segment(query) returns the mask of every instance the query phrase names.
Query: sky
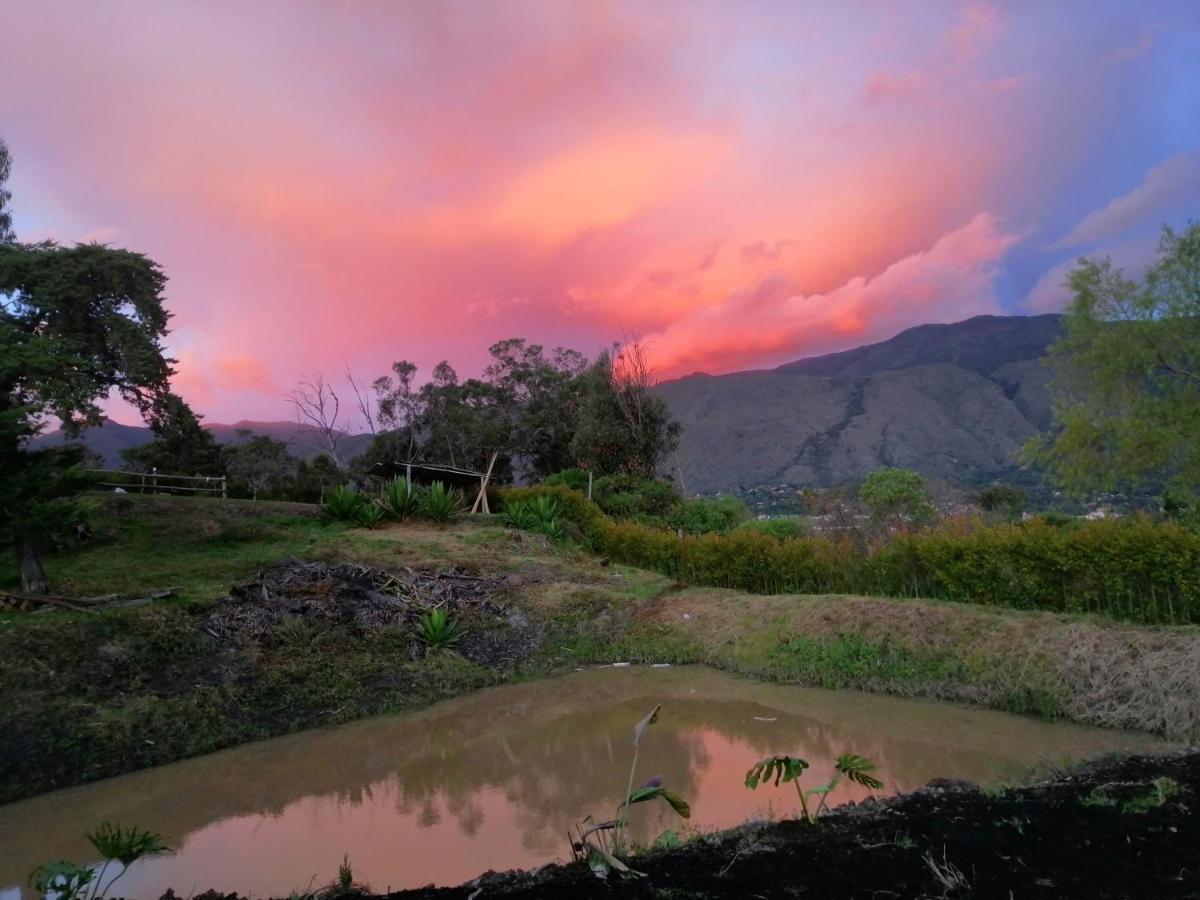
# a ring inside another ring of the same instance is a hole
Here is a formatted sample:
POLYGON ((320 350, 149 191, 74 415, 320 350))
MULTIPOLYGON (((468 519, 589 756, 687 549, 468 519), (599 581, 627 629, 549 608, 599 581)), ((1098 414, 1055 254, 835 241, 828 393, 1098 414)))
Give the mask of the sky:
POLYGON ((159 2, 0 0, 4 55, 0 85, 0 135, 11 149, 14 221, 20 240, 97 241, 146 253, 167 271, 176 389, 211 422, 288 418, 285 394, 304 375, 377 377, 397 359, 413 359, 424 375, 445 358, 465 377, 480 374, 491 342, 514 336, 589 352, 634 335, 644 341, 660 378, 760 368, 890 337, 907 326, 977 315, 1058 312, 1067 300, 1062 280, 1079 256, 1105 254, 1134 272, 1153 258, 1160 226, 1200 219, 1200 8, 1194 0, 1044 0, 879 2, 592 2, 588 0, 159 2))

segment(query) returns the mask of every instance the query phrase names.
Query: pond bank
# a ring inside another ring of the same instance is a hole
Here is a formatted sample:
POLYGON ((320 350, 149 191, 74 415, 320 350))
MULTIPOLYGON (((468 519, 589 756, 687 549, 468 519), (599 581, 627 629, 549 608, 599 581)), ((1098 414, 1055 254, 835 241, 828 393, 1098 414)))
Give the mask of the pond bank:
POLYGON ((505 681, 539 678, 591 663, 698 663, 770 681, 948 700, 1190 740, 1200 739, 1200 627, 1137 627, 1090 618, 999 610, 950 603, 837 596, 760 595, 688 586, 489 522, 464 522, 445 528, 414 522, 375 531, 344 530, 306 519, 250 514, 246 505, 152 497, 153 503, 106 501, 95 544, 47 560, 52 578, 83 595, 185 585, 185 596, 140 609, 0 617, 0 803, 287 733, 415 707, 505 681), (470 601, 462 607, 463 639, 449 650, 431 652, 417 637, 411 611, 392 610, 375 582, 332 591, 332 603, 321 602, 307 581, 276 585, 280 559, 370 568, 437 601, 447 583, 470 601))
MULTIPOLYGON (((638 897, 674 898, 755 897, 871 897, 940 898, 962 896, 985 898, 1195 898, 1200 892, 1200 750, 1166 755, 1103 759, 1035 784, 987 793, 967 783, 938 781, 908 795, 836 809, 814 827, 798 821, 748 825, 694 840, 676 849, 647 853, 630 861, 645 876, 611 883, 599 881, 582 864, 556 865, 532 872, 491 873, 459 887, 423 889, 386 894, 387 900, 464 900, 638 897)), ((238 894, 192 894, 193 900, 238 900, 238 894)))

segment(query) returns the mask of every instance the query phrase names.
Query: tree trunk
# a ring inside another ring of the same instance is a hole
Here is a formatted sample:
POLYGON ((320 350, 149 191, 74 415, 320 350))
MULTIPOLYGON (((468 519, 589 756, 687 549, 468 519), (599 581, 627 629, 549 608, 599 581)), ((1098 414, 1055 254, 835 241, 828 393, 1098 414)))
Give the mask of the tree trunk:
POLYGON ((16 550, 23 592, 30 594, 48 594, 48 585, 45 573, 39 556, 33 544, 26 539, 18 537, 16 541, 16 550))

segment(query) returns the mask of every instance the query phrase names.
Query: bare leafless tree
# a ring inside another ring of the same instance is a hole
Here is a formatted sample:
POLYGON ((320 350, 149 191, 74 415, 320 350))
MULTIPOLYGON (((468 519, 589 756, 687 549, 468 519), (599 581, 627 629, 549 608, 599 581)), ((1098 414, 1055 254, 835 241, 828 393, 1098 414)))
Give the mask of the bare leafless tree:
POLYGON ((297 424, 303 431, 316 432, 317 441, 311 442, 323 452, 327 452, 340 468, 343 464, 340 449, 340 442, 347 434, 341 419, 340 400, 332 385, 326 381, 321 374, 304 377, 286 397, 293 407, 297 424))
POLYGON ((376 427, 372 396, 366 385, 360 385, 355 378, 348 364, 346 364, 346 378, 354 394, 360 414, 368 430, 372 435, 376 434, 376 427))
POLYGON ((645 428, 646 408, 651 396, 650 392, 657 382, 650 366, 645 344, 636 336, 626 334, 621 345, 614 344, 612 372, 614 395, 619 409, 630 429, 640 440, 645 428))

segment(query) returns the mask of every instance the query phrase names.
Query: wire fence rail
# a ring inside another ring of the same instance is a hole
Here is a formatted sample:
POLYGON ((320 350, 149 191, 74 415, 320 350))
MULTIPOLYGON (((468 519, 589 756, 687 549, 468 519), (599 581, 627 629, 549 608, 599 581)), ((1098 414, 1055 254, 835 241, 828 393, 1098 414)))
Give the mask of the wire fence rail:
POLYGON ((156 469, 149 472, 135 472, 123 470, 89 469, 88 473, 100 479, 94 483, 99 487, 106 487, 134 493, 200 494, 227 498, 227 480, 225 476, 190 476, 159 473, 156 469))

